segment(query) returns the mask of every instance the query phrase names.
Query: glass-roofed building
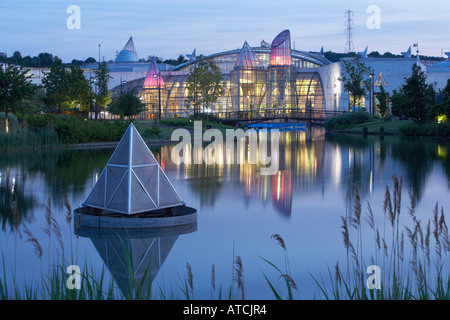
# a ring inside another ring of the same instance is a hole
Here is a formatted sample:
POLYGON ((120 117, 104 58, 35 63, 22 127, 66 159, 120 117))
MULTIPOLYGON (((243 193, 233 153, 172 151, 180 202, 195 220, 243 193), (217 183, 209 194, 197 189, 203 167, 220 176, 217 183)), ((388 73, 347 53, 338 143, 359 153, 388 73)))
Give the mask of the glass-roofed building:
MULTIPOLYGON (((284 30, 273 41, 271 45, 263 41, 259 47, 251 47, 245 41, 242 48, 213 54, 203 58, 212 59, 221 70, 225 93, 220 99, 206 110, 200 108, 199 112, 209 112, 219 117, 228 117, 232 114, 247 113, 263 115, 268 112, 282 112, 287 113, 311 108, 319 111, 324 109, 324 94, 322 82, 317 68, 331 64, 322 54, 295 50, 291 49, 290 30, 284 30)), ((190 73, 197 65, 200 59, 194 56, 187 62, 177 66, 171 70, 160 71, 154 59, 150 64, 146 77, 133 80, 114 89, 115 93, 131 90, 138 94, 145 105, 145 111, 137 117, 143 119, 152 119, 158 116, 161 109, 161 118, 184 116, 190 115, 194 110, 188 97, 188 91, 186 87, 187 78, 190 73)))

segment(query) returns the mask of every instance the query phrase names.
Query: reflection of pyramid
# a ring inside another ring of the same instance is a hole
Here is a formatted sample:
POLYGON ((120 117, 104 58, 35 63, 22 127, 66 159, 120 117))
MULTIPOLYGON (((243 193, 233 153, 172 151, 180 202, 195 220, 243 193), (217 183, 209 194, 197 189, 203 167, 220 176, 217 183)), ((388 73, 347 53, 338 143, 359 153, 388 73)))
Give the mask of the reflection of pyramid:
POLYGON ((76 235, 81 237, 90 238, 116 283, 124 295, 129 298, 133 298, 133 295, 140 286, 142 296, 145 296, 156 277, 163 264, 180 235, 188 234, 197 231, 197 223, 191 223, 186 225, 173 227, 141 229, 137 230, 125 229, 110 229, 83 227, 74 230, 76 235))
POLYGON ((132 123, 128 128, 100 176, 96 184, 87 199, 83 205, 86 206, 124 214, 133 214, 171 207, 180 206, 184 204, 182 200, 163 171, 132 123))
POLYGON ((178 237, 177 235, 166 237, 160 237, 137 239, 122 239, 118 237, 115 239, 91 239, 94 245, 102 257, 107 267, 112 274, 114 279, 123 293, 127 296, 133 294, 129 291, 134 291, 140 285, 144 293, 155 278, 178 237))

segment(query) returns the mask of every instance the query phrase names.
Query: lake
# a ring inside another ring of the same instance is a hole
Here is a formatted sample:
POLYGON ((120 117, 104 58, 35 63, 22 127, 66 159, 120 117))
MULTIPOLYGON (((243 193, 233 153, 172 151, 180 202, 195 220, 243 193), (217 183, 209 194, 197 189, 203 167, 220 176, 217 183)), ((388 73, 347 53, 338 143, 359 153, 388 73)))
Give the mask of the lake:
MULTIPOLYGON (((155 298, 161 298, 160 292, 164 292, 166 297, 184 299, 182 288, 187 278, 187 263, 191 269, 193 277, 193 298, 198 299, 217 299, 221 289, 223 299, 231 291, 233 298, 241 298, 241 291, 234 281, 237 256, 242 262, 245 299, 275 299, 265 275, 279 292, 288 293, 282 275, 288 273, 295 282, 294 298, 311 299, 323 297, 314 279, 328 280, 337 262, 344 270, 348 257, 343 241, 342 217, 351 218, 357 188, 362 206, 362 241, 367 262, 373 257, 373 232, 366 226, 367 202, 371 206, 376 224, 380 230, 387 230, 383 204, 387 185, 393 191, 393 174, 402 179, 401 224, 411 227, 407 212, 410 205, 409 192, 416 201, 416 215, 424 224, 433 217, 433 210, 436 204, 445 211, 450 207, 450 142, 446 140, 376 136, 326 135, 321 127, 307 127, 306 129, 281 132, 278 152, 279 168, 275 175, 261 175, 260 164, 209 164, 175 165, 170 158, 174 144, 149 147, 186 205, 197 209, 197 225, 184 228, 134 233, 113 234, 103 230, 79 230, 66 220, 65 193, 72 209, 79 207, 86 199, 114 150, 110 148, 4 154, 0 155, 0 217, 1 223, 0 246, 3 257, 0 278, 7 279, 9 287, 15 281, 20 291, 28 286, 38 287, 42 276, 47 277, 49 266, 61 263, 61 257, 93 273, 106 269, 105 282, 113 281, 119 295, 127 284, 127 272, 121 265, 124 253, 121 240, 130 239, 137 275, 151 263, 152 286, 155 298), (49 205, 61 232, 60 239, 53 231, 48 236, 45 213, 49 205), (42 257, 38 258, 29 237, 31 232, 42 248, 42 257), (14 219, 12 202, 16 196, 18 220, 14 219), (273 234, 278 234, 284 241, 286 252, 281 246, 273 234), (215 279, 213 288, 211 277, 213 265, 215 279)), ((406 245, 405 257, 412 254, 406 245)))

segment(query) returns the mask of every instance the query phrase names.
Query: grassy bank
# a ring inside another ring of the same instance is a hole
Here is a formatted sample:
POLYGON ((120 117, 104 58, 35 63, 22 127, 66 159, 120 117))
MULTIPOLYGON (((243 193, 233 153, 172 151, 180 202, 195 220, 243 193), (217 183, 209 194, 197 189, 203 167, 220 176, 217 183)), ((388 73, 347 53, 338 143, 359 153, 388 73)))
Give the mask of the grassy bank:
POLYGON ((376 134, 397 135, 423 137, 439 137, 446 138, 450 137, 450 122, 444 121, 439 123, 434 119, 424 123, 419 124, 411 120, 399 120, 389 117, 383 118, 370 116, 366 111, 359 111, 358 112, 346 113, 326 120, 325 127, 328 132, 336 133, 355 134, 376 134))
POLYGON ((402 135, 403 133, 402 129, 410 125, 410 121, 392 120, 390 121, 375 121, 367 123, 359 124, 352 127, 347 128, 339 130, 337 132, 353 134, 379 134, 381 133, 389 135, 402 135))
POLYGON ((375 134, 402 135, 402 128, 410 124, 412 122, 408 121, 396 120, 390 117, 375 117, 364 111, 358 111, 356 112, 352 112, 346 113, 327 119, 324 124, 325 127, 328 132, 354 134, 375 134))

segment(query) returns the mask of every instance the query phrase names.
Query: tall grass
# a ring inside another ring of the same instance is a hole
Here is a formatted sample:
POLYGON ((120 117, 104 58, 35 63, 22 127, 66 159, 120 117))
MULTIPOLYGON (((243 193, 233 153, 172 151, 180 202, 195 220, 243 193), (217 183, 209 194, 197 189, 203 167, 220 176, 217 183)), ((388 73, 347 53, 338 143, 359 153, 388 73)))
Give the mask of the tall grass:
POLYGON ((0 131, 0 150, 3 152, 9 152, 17 150, 33 150, 37 148, 54 148, 62 145, 59 138, 57 133, 53 129, 45 127, 37 130, 30 130, 26 127, 22 127, 11 130, 8 134, 3 131, 0 131))
POLYGON ((443 208, 439 209, 437 202, 433 210, 433 217, 425 223, 416 216, 416 202, 413 194, 409 191, 409 198, 408 217, 410 221, 410 225, 401 225, 402 179, 393 175, 393 190, 386 186, 383 205, 384 219, 381 230, 376 226, 373 210, 368 202, 366 221, 369 228, 373 233, 373 247, 369 250, 365 247, 367 254, 363 255, 363 239, 361 231, 361 221, 362 207, 357 188, 354 189, 354 200, 351 217, 341 217, 343 242, 347 253, 346 269, 344 273, 337 262, 334 273, 329 270, 329 278, 327 282, 313 278, 325 299, 334 299, 365 300, 369 299, 390 300, 437 300, 450 298, 450 276, 448 268, 448 264, 450 257, 450 240, 443 208), (368 277, 367 270, 368 265, 379 265, 381 272, 381 289, 369 289, 366 281, 368 277), (410 251, 405 253, 405 238, 409 243, 410 251), (434 256, 432 256, 432 238, 434 238, 434 256), (369 263, 367 260, 368 252, 371 252, 369 263), (354 234, 355 238, 350 237, 354 234))

